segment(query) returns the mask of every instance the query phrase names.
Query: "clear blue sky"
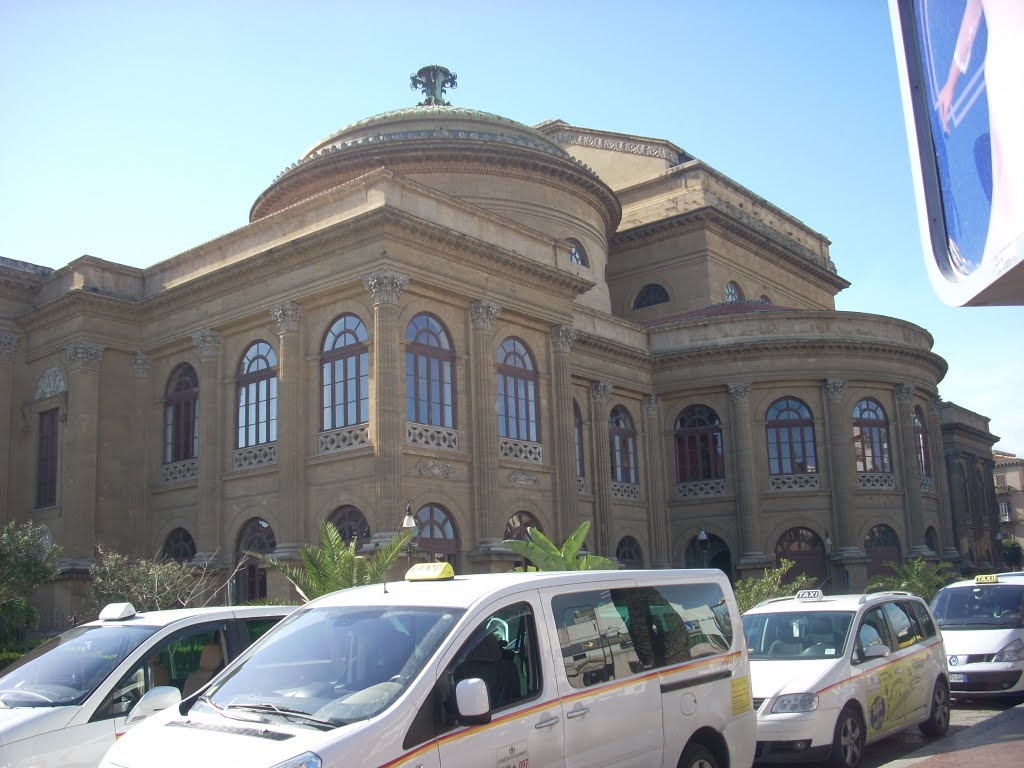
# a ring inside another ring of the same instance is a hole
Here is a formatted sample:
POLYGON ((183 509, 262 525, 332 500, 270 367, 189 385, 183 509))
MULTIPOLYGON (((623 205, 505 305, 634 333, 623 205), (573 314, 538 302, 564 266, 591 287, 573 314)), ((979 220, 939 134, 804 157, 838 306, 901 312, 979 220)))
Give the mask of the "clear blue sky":
POLYGON ((995 447, 1024 454, 1024 411, 1018 401, 1024 366, 1020 349, 1024 312, 1021 308, 950 308, 932 293, 923 263, 887 3, 882 0, 717 0, 467 3, 226 0, 218 1, 0 0, 0 255, 56 268, 83 254, 145 267, 245 224, 254 198, 310 145, 353 121, 418 102, 408 75, 425 64, 443 64, 460 75, 450 101, 532 124, 556 117, 578 125, 670 140, 829 237, 838 272, 853 284, 836 298, 838 308, 900 317, 927 328, 951 369, 940 386, 940 396, 991 418, 991 432, 1004 438, 995 447))

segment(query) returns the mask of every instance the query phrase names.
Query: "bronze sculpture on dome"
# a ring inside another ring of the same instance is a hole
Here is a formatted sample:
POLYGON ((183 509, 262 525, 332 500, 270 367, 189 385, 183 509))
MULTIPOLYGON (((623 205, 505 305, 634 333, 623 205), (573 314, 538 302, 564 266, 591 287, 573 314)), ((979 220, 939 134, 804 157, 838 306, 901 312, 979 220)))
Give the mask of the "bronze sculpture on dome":
POLYGON ((417 106, 449 106, 448 102, 443 98, 448 88, 453 89, 457 87, 457 74, 440 65, 430 65, 421 68, 414 74, 410 75, 411 82, 410 86, 411 90, 421 90, 425 97, 424 101, 420 102, 417 106))

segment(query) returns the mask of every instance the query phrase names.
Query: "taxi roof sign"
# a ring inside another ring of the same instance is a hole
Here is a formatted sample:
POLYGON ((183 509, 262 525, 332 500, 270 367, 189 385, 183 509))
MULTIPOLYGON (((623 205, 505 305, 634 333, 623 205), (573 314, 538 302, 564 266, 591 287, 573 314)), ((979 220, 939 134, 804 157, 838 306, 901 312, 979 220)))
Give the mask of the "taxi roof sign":
POLYGON ((455 578, 455 573, 451 564, 447 562, 434 562, 432 563, 418 563, 409 568, 405 577, 406 581, 432 581, 449 580, 455 578))
POLYGON ((992 584, 999 583, 998 575, 994 574, 984 574, 980 575, 977 575, 974 580, 976 584, 992 584))
POLYGON ((795 598, 799 601, 819 601, 823 599, 824 595, 823 591, 819 589, 806 589, 797 591, 795 598))

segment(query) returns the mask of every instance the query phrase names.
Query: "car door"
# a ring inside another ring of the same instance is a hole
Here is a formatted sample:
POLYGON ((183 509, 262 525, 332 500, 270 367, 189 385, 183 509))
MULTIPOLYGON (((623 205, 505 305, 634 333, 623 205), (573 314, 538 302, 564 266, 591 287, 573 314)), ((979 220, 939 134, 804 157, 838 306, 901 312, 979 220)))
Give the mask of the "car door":
POLYGON ((481 620, 460 638, 456 651, 443 659, 438 674, 438 687, 442 713, 437 741, 440 766, 494 765, 498 768, 525 768, 529 765, 558 768, 564 765, 563 727, 551 652, 546 646, 548 634, 544 624, 538 595, 534 592, 515 596, 517 600, 486 609, 481 620), (484 679, 491 702, 490 722, 482 725, 459 725, 454 718, 454 690, 459 681, 471 678, 484 679))
POLYGON ((893 634, 902 671, 907 686, 904 723, 913 723, 921 720, 926 707, 930 706, 934 677, 933 665, 929 649, 925 644, 925 636, 911 605, 906 601, 894 601, 883 604, 883 609, 893 634))
POLYGON ((660 680, 653 668, 653 650, 648 628, 649 618, 638 604, 631 604, 630 595, 636 592, 633 582, 614 581, 590 583, 547 588, 541 594, 552 612, 553 624, 550 628, 550 642, 558 661, 556 673, 565 727, 565 763, 568 768, 597 768, 601 766, 616 766, 621 768, 658 766, 662 764, 663 743, 660 680), (641 658, 638 649, 651 658, 641 658))
POLYGON ((899 686, 896 674, 896 658, 893 654, 894 643, 891 639, 888 625, 882 607, 878 605, 867 610, 862 614, 855 631, 851 659, 858 682, 862 682, 865 720, 868 740, 874 740, 897 727, 892 706, 893 695, 899 686), (871 647, 881 647, 887 650, 889 655, 869 658, 865 650, 871 647))

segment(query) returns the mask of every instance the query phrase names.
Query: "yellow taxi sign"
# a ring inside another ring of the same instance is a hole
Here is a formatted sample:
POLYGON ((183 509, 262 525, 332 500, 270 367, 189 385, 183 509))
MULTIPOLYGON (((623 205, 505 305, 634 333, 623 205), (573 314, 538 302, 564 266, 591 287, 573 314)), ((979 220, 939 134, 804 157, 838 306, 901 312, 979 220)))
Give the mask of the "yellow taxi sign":
POLYGON ((455 575, 454 570, 451 564, 447 562, 435 562, 431 563, 418 563, 409 568, 405 576, 406 581, 431 581, 448 580, 453 579, 455 575))
POLYGON ((976 584, 992 584, 999 583, 998 575, 994 574, 985 574, 981 575, 977 575, 974 580, 976 584))

